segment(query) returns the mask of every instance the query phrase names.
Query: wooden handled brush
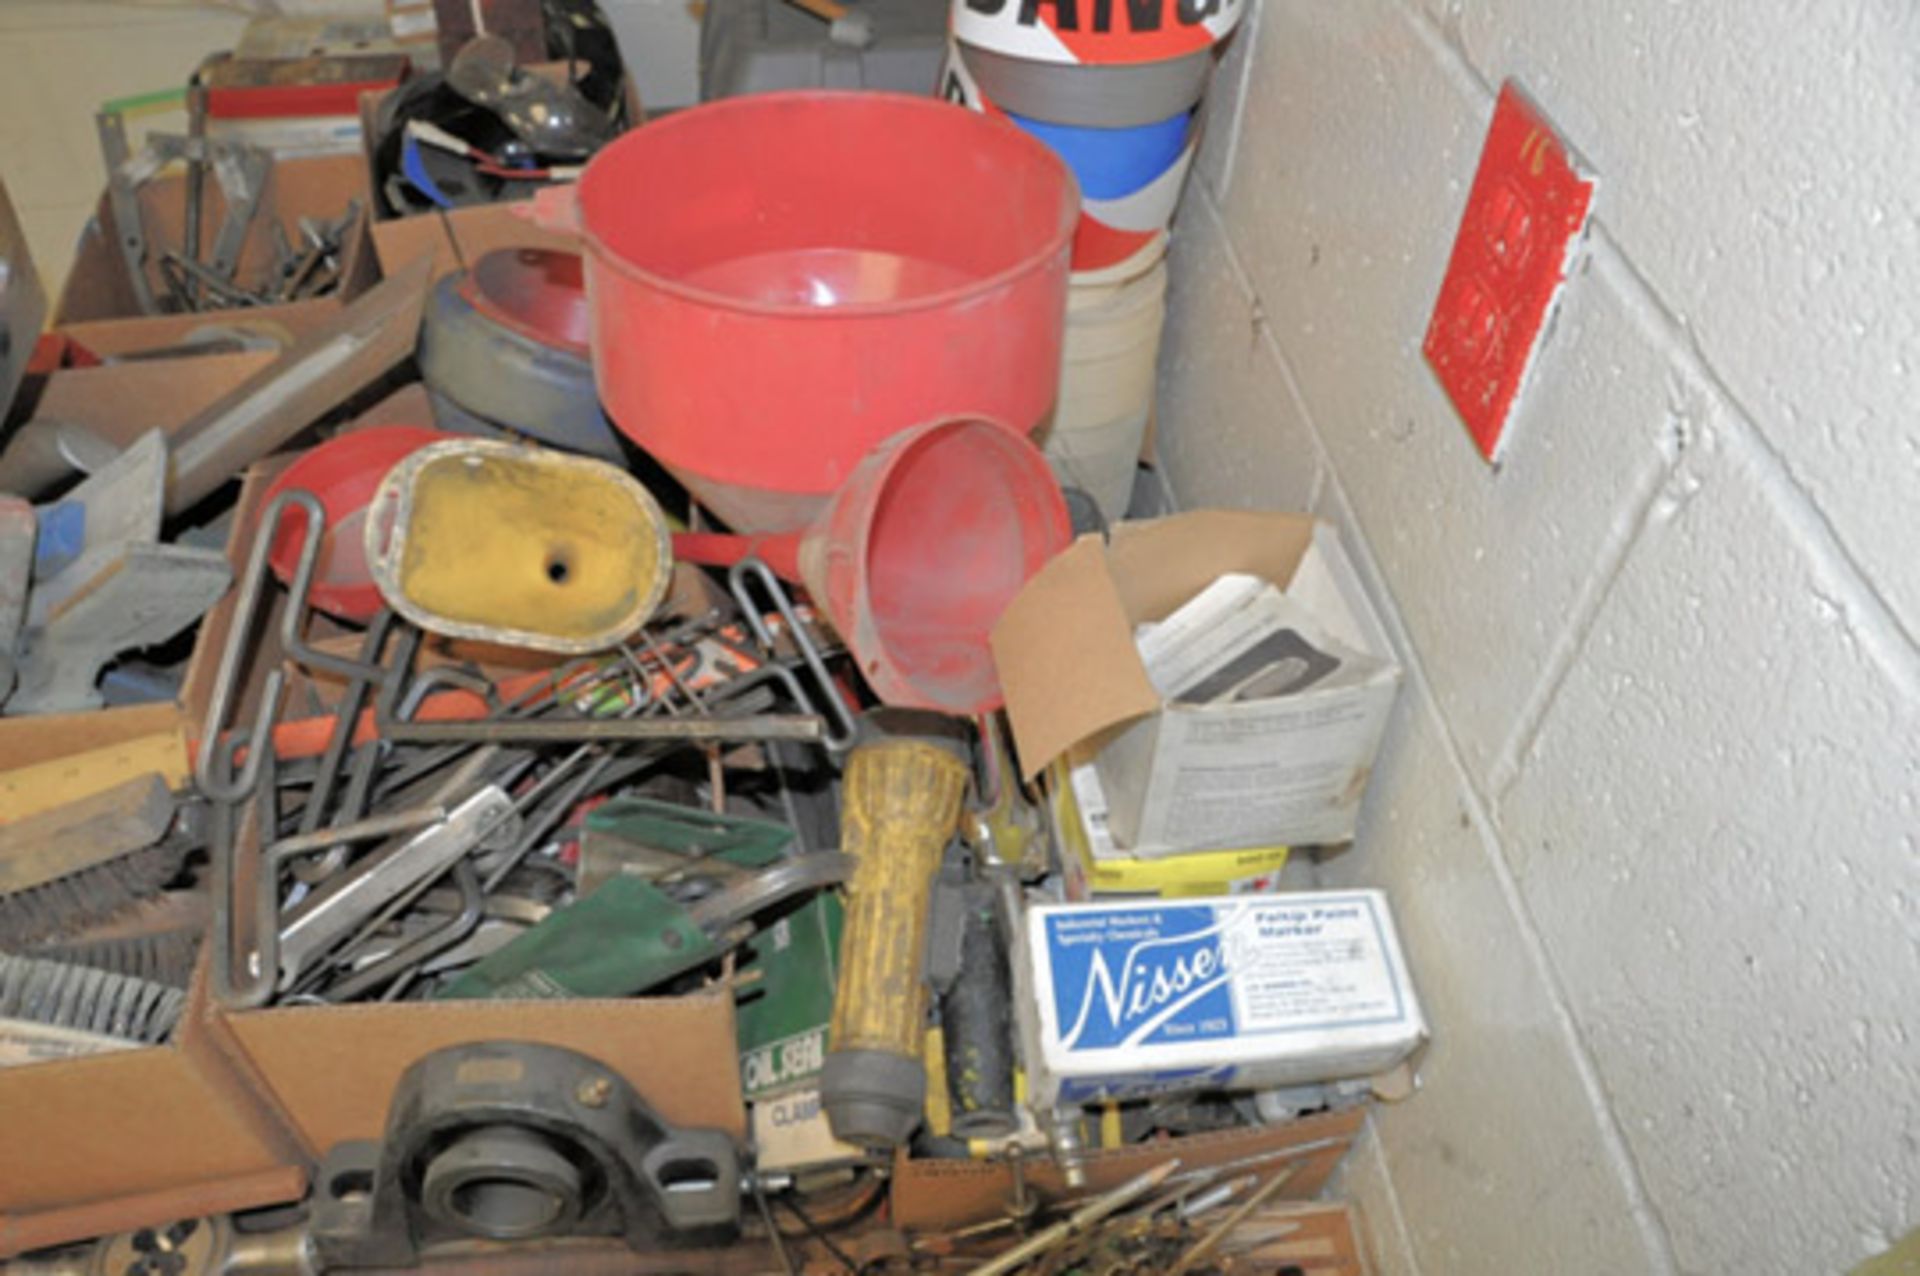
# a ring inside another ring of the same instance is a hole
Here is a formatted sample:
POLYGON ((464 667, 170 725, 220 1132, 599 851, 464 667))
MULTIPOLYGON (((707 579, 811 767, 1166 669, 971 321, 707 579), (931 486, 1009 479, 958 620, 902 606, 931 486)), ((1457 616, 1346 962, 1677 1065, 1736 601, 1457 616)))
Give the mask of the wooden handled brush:
POLYGON ((189 837, 174 832, 177 804, 159 777, 147 774, 92 796, 0 828, 0 948, 15 950, 107 918, 157 894, 176 876, 193 842, 189 837))

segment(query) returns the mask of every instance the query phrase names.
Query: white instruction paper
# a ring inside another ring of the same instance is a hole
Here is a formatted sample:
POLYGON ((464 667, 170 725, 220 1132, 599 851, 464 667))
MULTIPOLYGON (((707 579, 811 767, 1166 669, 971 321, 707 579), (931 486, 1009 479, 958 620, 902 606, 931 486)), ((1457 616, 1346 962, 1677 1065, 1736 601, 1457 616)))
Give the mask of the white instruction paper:
POLYGON ((1300 566, 1298 592, 1249 574, 1224 573, 1161 622, 1136 628, 1135 639, 1145 673, 1163 698, 1162 710, 1133 724, 1100 750, 1094 761, 1110 804, 1110 832, 1116 845, 1133 855, 1149 859, 1188 850, 1333 843, 1350 837, 1373 757, 1397 688, 1399 667, 1368 643, 1343 602, 1339 579, 1351 571, 1334 546, 1317 543, 1300 566))

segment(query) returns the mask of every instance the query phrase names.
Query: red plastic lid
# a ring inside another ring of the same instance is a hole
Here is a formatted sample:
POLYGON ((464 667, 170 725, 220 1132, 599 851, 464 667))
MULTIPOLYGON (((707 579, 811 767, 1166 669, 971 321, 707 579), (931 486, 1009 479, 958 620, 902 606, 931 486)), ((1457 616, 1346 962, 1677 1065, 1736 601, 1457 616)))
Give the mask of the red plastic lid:
MULTIPOLYGON (((385 604, 366 564, 363 530, 366 510, 379 486, 392 467, 422 447, 454 437, 443 432, 416 426, 376 426, 343 434, 305 453, 275 480, 266 493, 267 503, 286 490, 305 489, 321 502, 327 525, 310 593, 312 605, 340 619, 361 622, 371 620, 385 604)), ((269 555, 269 564, 282 583, 291 583, 306 534, 303 512, 297 507, 287 511, 269 555)))
POLYGON ((584 284, 581 254, 540 248, 514 248, 492 251, 478 259, 460 285, 461 295, 481 314, 538 342, 588 356, 590 317, 584 284))

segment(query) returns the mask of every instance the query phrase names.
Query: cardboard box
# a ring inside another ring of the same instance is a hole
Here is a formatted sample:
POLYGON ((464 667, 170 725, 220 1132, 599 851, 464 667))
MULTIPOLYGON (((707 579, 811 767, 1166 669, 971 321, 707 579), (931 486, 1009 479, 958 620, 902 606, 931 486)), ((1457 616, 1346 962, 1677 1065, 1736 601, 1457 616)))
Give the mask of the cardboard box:
MULTIPOLYGON (((0 1070, 0 1246, 0 1255, 194 1215, 293 1200, 304 1190, 307 1155, 288 1125, 218 1042, 221 1030, 209 1012, 204 961, 172 1043, 0 1070)), ((0 719, 0 819, 17 818, 71 799, 82 789, 99 789, 131 776, 158 771, 176 791, 189 783, 187 736, 197 732, 226 631, 209 623, 214 614, 231 608, 231 592, 201 624, 180 701, 70 714, 0 719)), ((251 541, 236 534, 228 540, 228 560, 243 564, 251 541)))
MULTIPOLYGON (((363 214, 344 239, 340 288, 327 296, 285 305, 157 316, 170 321, 161 331, 187 330, 231 322, 255 323, 285 321, 287 313, 308 310, 325 317, 375 283, 378 276, 366 232, 371 206, 365 166, 358 154, 280 160, 273 165, 260 211, 252 221, 240 256, 238 274, 243 284, 259 275, 273 260, 270 224, 277 220, 296 246, 300 242, 299 217, 338 218, 351 200, 358 200, 363 214)), ((54 325, 101 354, 101 321, 152 321, 140 311, 124 256, 118 248, 118 230, 109 197, 103 193, 95 215, 84 232, 55 310, 54 325), (72 330, 82 324, 90 325, 92 341, 72 330)), ((146 270, 156 299, 167 295, 157 262, 162 251, 183 244, 186 177, 177 171, 156 177, 137 188, 150 255, 146 270)), ((203 252, 209 248, 225 214, 219 182, 209 179, 204 188, 203 252)))
MULTIPOLYGON (((297 1199, 318 1159, 338 1140, 380 1138, 392 1089, 407 1066, 436 1048, 468 1042, 522 1039, 565 1047, 594 1057, 625 1077, 668 1122, 745 1136, 732 992, 724 990, 674 999, 412 1003, 279 1007, 237 1012, 214 1004, 202 971, 173 1044, 0 1070, 0 1256, 112 1231, 297 1199)), ((60 774, 101 764, 162 731, 176 741, 175 783, 185 783, 183 728, 201 734, 214 670, 232 622, 231 592, 204 620, 180 703, 45 718, 0 720, 0 800, 8 794, 6 766, 60 774)), ((256 465, 245 478, 227 554, 242 563, 252 543, 266 488, 291 458, 256 465)), ((274 607, 265 609, 234 717, 249 722, 266 672, 281 661, 274 607)))
POLYGON ((34 408, 37 418, 79 425, 121 448, 130 446, 150 429, 159 429, 169 436, 279 356, 271 351, 248 351, 150 360, 57 370, 48 376, 34 408))
MULTIPOLYGON (((1021 1168, 1026 1190, 1044 1204, 1072 1197, 1081 1199, 1113 1188, 1176 1157, 1182 1173, 1233 1165, 1240 1173, 1292 1167, 1294 1171, 1281 1194, 1281 1200, 1311 1199, 1322 1191, 1359 1132, 1365 1118, 1364 1109, 1356 1108, 1276 1124, 1091 1152, 1086 1156, 1086 1190, 1070 1193, 1050 1157, 1028 1158, 1021 1168)), ((904 1231, 946 1231, 1001 1218, 1016 1194, 1013 1172, 1006 1163, 970 1160, 902 1159, 895 1164, 892 1192, 893 1224, 904 1231)))
POLYGON ((316 1160, 340 1140, 380 1139, 392 1090, 407 1067, 430 1052, 455 1044, 504 1040, 535 1042, 569 1048, 596 1059, 629 1081, 655 1111, 673 1125, 720 1129, 740 1139, 747 1126, 735 1060, 735 1030, 730 992, 720 991, 671 999, 417 1002, 284 1007, 236 1011, 213 1007, 217 1038, 223 1053, 285 1121, 308 1160, 316 1160))
MULTIPOLYGON (((158 773, 176 792, 187 787, 192 775, 188 741, 198 739, 227 632, 215 619, 232 612, 232 589, 199 622, 176 700, 67 713, 0 717, 0 822, 24 818, 142 774, 158 773)), ((55 374, 46 390, 50 394, 63 385, 54 401, 86 409, 82 415, 116 441, 156 425, 175 429, 190 416, 179 403, 119 421, 111 418, 115 408, 133 406, 132 390, 154 388, 147 366, 136 364, 55 374), (132 372, 131 382, 116 374, 132 372)), ((251 374, 223 361, 206 378, 176 378, 174 386, 194 384, 194 393, 216 397, 231 388, 217 382, 251 374)), ((252 540, 230 533, 225 553, 236 580, 243 569, 252 540)))
POLYGON ((1195 851, 1155 858, 1137 857, 1117 848, 1107 827, 1108 803, 1090 761, 1073 765, 1062 759, 1048 769, 1047 811, 1061 855, 1061 871, 1067 899, 1077 902, 1096 897, 1154 897, 1173 899, 1277 891, 1291 851, 1287 846, 1195 851))
POLYGON ((752 1121, 757 1169, 763 1172, 804 1172, 831 1166, 857 1163, 865 1158, 865 1151, 835 1139, 817 1086, 810 1085, 774 1096, 755 1099, 752 1105, 752 1121))
POLYGON ((0 1220, 0 1257, 119 1229, 163 1223, 176 1218, 294 1199, 304 1190, 305 1174, 296 1144, 276 1115, 261 1103, 214 1044, 205 1012, 204 961, 175 1037, 169 1044, 0 1069, 0 1220))
MULTIPOLYGON (((275 1007, 251 1010, 211 1007, 212 1035, 225 1057, 287 1126, 305 1159, 316 1160, 339 1140, 380 1138, 392 1089, 407 1066, 433 1050, 469 1041, 524 1040, 561 1046, 592 1056, 626 1078, 671 1124, 722 1129, 739 1138, 746 1131, 732 995, 725 991, 671 999, 533 1001, 459 1001, 275 1007)), ((242 669, 237 721, 251 721, 267 672, 284 661, 276 610, 262 616, 255 632, 262 635, 242 669)), ((245 478, 230 555, 252 543, 267 488, 291 458, 276 458, 253 468, 245 478)), ((205 642, 223 643, 232 623, 231 594, 204 622, 205 642)), ((196 723, 204 719, 210 688, 197 678, 185 690, 184 699, 196 723)))
POLYGON ((421 256, 433 256, 432 279, 467 268, 486 253, 505 248, 539 248, 578 253, 582 246, 578 236, 544 229, 520 214, 531 205, 526 200, 452 210, 443 214, 422 214, 375 223, 370 234, 382 273, 393 274, 421 256))
POLYGON ((1190 1090, 1265 1089, 1387 1074, 1411 1058, 1426 1039, 1426 1027, 1383 892, 1335 891, 1158 902, 1126 901, 1029 907, 1015 970, 1022 1030, 1031 1042, 1029 1086, 1041 1104, 1080 1104, 1190 1090))
POLYGON ((1018 754, 1029 779, 1074 744, 1088 743, 1109 799, 1115 842, 1139 856, 1191 849, 1328 843, 1351 839, 1360 801, 1401 675, 1389 642, 1333 529, 1306 516, 1214 510, 1116 526, 1110 543, 1085 536, 1044 567, 1017 596, 993 631, 992 646, 1018 754), (1200 705, 1164 702, 1147 676, 1133 638, 1136 625, 1161 621, 1228 571, 1268 580, 1311 609, 1327 632, 1342 643, 1384 663, 1380 674, 1361 685, 1314 689, 1274 699, 1200 705))
POLYGON ((663 1119, 682 1126, 717 1128, 741 1138, 745 1119, 734 1066, 731 997, 725 991, 668 1000, 376 1004, 228 1012, 213 1004, 198 980, 181 1028, 169 1045, 0 1069, 0 1110, 8 1114, 0 1144, 0 1257, 111 1231, 298 1199, 317 1160, 338 1140, 381 1138, 392 1090, 406 1067, 433 1050, 461 1043, 516 1039, 567 1047, 599 1060, 631 1082, 663 1119))
MULTIPOLYGON (((170 357, 213 357, 182 348, 197 336, 221 330, 233 330, 270 337, 284 348, 315 331, 338 314, 338 302, 332 297, 279 305, 201 313, 143 316, 130 315, 61 323, 59 334, 104 360, 129 356, 153 357, 164 352, 170 357)), ((373 262, 371 253, 363 250, 362 260, 370 266, 373 262)))

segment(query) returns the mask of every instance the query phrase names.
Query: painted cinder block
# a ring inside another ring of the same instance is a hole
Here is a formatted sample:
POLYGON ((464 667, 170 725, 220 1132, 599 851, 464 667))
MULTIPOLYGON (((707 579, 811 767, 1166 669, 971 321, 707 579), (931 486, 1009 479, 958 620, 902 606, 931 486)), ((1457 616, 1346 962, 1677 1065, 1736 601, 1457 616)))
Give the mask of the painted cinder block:
POLYGON ((1891 685, 1852 632, 1831 590, 1766 499, 1742 448, 1709 418, 1560 690, 1498 818, 1519 883, 1684 1270, 1789 1273, 1846 1270, 1911 1227, 1920 1175, 1920 1048, 1911 1035, 1920 964, 1920 710, 1891 685))
POLYGON ((1485 82, 1515 75, 1551 98, 1554 119, 1603 175, 1607 192, 1601 222, 1834 525, 1848 552, 1892 603, 1910 633, 1920 633, 1920 559, 1911 538, 1887 530, 1908 527, 1920 447, 1920 310, 1920 195, 1907 123, 1920 114, 1920 76, 1914 75, 1913 50, 1920 45, 1920 8, 1866 3, 1617 5, 1555 0, 1458 0, 1460 47, 1485 82))
MULTIPOLYGON (((1200 151, 1195 164, 1194 177, 1219 196, 1229 187, 1235 170, 1234 159, 1241 134, 1242 111, 1253 64, 1252 52, 1258 38, 1259 21, 1245 19, 1216 54, 1216 65, 1199 110, 1200 151)), ((1257 19, 1258 0, 1254 0, 1255 13, 1249 16, 1257 19)))
MULTIPOLYGON (((1669 351, 1618 302, 1610 281, 1583 276, 1562 308, 1497 477, 1489 474, 1418 352, 1487 114, 1435 65, 1433 53, 1389 0, 1361 0, 1335 15, 1270 4, 1259 41, 1239 168, 1222 213, 1263 309, 1412 631, 1461 749, 1483 783, 1543 677, 1581 596, 1662 457, 1669 416, 1669 351), (1436 148, 1464 138, 1448 176, 1423 159, 1412 181, 1400 161, 1407 131, 1436 148)), ((1239 496, 1230 480, 1205 490, 1210 501, 1239 496)), ((1165 449, 1177 456, 1185 446, 1170 427, 1165 449)), ((1184 321, 1176 309, 1167 334, 1175 342, 1184 321)))
POLYGON ((1186 507, 1219 506, 1306 510, 1319 480, 1320 450, 1279 365, 1244 283, 1230 259, 1223 229, 1209 199, 1196 190, 1182 212, 1171 251, 1169 311, 1182 317, 1164 331, 1159 368, 1159 455, 1186 507))
MULTIPOLYGON (((1398 1201, 1420 1271, 1842 1271, 1913 1223, 1919 1064, 1912 1037, 1920 786, 1915 677, 1912 377, 1920 217, 1892 135, 1920 83, 1888 78, 1913 42, 1856 4, 1801 15, 1761 6, 1666 6, 1658 12, 1513 0, 1267 0, 1260 14, 1240 138, 1218 203, 1230 250, 1243 269, 1326 466, 1314 510, 1335 520, 1382 601, 1422 708, 1381 759, 1357 846, 1320 866, 1324 884, 1387 886, 1436 1032, 1422 1093, 1383 1114, 1370 1195, 1398 1201), (1486 474, 1419 359, 1418 345, 1499 79, 1524 79, 1607 184, 1590 268, 1567 296, 1497 476, 1486 474), (1529 1120, 1572 1149, 1563 1165, 1528 1147, 1529 1120), (1458 13, 1470 65, 1440 17, 1458 13)), ((1180 434, 1186 414, 1163 416, 1163 449, 1183 501, 1262 504, 1257 486, 1180 434)), ((1178 257, 1169 334, 1217 302, 1214 284, 1182 292, 1178 257)), ((1198 379, 1177 390, 1186 407, 1210 398, 1198 379)))
POLYGON ((1420 1270, 1429 1273, 1593 1273, 1658 1271, 1635 1224, 1631 1197, 1623 1185, 1550 986, 1502 887, 1485 829, 1461 798, 1459 776, 1448 757, 1426 698, 1410 685, 1373 780, 1368 816, 1353 849, 1320 864, 1322 887, 1390 883, 1403 942, 1432 1025, 1433 1041, 1422 1064, 1422 1087, 1411 1099, 1375 1109, 1379 1136, 1420 1270))

